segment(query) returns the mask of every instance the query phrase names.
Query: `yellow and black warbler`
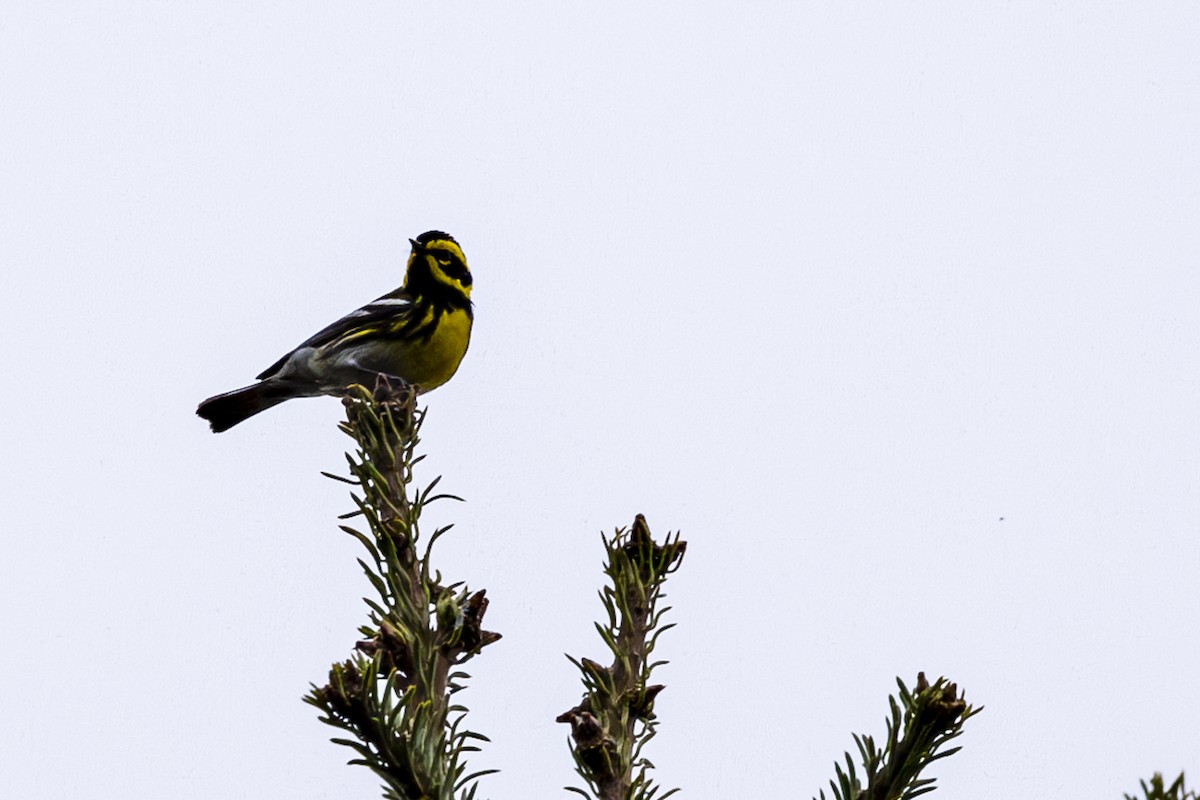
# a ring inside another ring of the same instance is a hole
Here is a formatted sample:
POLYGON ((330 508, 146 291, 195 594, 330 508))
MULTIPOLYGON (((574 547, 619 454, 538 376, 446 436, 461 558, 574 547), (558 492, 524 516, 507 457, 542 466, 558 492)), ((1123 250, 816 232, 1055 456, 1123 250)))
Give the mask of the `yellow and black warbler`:
POLYGON ((251 416, 291 398, 343 393, 352 384, 374 385, 378 375, 393 381, 414 385, 422 392, 438 387, 453 377, 468 347, 473 318, 471 295, 472 279, 462 249, 449 234, 431 230, 410 241, 412 246, 402 286, 324 328, 260 374, 258 383, 210 398, 200 403, 196 414, 209 421, 214 432, 223 432, 251 416))

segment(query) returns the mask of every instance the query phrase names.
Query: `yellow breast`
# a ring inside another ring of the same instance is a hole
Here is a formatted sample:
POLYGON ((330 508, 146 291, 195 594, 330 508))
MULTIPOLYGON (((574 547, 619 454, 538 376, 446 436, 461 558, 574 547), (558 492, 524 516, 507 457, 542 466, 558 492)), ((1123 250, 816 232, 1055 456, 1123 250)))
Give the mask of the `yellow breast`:
POLYGON ((454 375, 468 348, 472 324, 472 316, 464 308, 445 312, 437 323, 431 336, 410 343, 410 353, 403 370, 399 374, 427 391, 445 383, 454 375))

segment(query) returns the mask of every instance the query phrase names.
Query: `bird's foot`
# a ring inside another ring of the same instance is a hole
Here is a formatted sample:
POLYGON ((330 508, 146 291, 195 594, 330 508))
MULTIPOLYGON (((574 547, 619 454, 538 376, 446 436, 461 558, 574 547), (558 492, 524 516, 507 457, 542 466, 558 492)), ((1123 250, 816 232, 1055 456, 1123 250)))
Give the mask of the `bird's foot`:
POLYGON ((374 398, 378 402, 394 399, 400 394, 409 391, 417 391, 416 384, 411 384, 397 376, 384 373, 377 373, 374 389, 374 398))

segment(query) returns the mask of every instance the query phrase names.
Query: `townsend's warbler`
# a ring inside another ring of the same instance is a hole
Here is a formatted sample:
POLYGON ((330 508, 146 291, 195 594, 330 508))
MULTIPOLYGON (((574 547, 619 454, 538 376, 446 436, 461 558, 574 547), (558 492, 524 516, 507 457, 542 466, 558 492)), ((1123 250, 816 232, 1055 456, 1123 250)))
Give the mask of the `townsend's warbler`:
POLYGON ((453 376, 468 347, 473 318, 471 299, 472 278, 459 244, 446 233, 430 230, 413 240, 403 285, 324 328, 260 374, 258 383, 204 400, 196 413, 210 422, 213 432, 222 432, 255 414, 291 398, 342 393, 353 383, 373 387, 378 377, 417 386, 419 393, 441 386, 453 376))

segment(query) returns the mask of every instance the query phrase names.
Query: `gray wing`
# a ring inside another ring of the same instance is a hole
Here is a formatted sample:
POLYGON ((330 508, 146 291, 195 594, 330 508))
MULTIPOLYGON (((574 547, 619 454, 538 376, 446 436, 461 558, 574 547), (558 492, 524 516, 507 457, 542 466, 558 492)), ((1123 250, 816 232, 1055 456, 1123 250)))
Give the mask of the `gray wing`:
POLYGON ((271 377, 278 372, 296 351, 305 348, 317 348, 334 341, 355 329, 385 320, 394 322, 410 313, 413 304, 411 295, 399 288, 350 313, 322 329, 284 356, 256 377, 261 380, 271 377))

